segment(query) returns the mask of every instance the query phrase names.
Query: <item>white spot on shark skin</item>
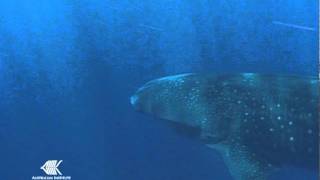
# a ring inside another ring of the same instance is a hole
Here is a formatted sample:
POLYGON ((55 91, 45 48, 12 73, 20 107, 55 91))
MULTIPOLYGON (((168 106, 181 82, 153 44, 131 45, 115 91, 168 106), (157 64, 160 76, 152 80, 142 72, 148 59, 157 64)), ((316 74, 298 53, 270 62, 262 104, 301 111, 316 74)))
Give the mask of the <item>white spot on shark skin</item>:
MULTIPOLYGON (((257 76, 255 73, 243 73, 242 76, 243 76, 243 80, 242 81, 246 83, 249 83, 249 85, 253 85, 253 83, 257 76)), ((248 95, 250 95, 250 92, 248 92, 248 95)))
POLYGON ((250 79, 255 77, 255 74, 253 73, 244 73, 242 74, 244 78, 246 78, 250 79))
POLYGON ((290 141, 294 141, 294 137, 290 137, 289 139, 290 141))

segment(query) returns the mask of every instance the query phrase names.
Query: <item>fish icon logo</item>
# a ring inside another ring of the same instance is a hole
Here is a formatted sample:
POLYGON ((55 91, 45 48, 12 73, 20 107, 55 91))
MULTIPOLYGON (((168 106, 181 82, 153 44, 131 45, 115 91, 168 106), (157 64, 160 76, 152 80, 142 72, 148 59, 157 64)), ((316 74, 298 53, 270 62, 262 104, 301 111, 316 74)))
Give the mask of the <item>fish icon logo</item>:
POLYGON ((50 160, 46 161, 44 165, 39 168, 41 169, 48 175, 62 175, 62 174, 58 168, 59 166, 62 162, 62 160, 50 160))

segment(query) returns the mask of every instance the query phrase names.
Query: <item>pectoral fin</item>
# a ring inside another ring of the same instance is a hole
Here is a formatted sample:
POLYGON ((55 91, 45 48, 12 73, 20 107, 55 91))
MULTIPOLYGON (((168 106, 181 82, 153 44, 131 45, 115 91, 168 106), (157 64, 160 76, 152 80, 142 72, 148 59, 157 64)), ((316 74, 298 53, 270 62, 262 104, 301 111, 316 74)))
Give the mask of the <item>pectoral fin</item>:
POLYGON ((261 162, 256 158, 254 154, 250 153, 245 147, 238 146, 218 145, 208 145, 208 147, 213 148, 217 150, 222 154, 226 164, 231 174, 235 179, 236 180, 266 180, 269 173, 273 168, 269 165, 261 162))

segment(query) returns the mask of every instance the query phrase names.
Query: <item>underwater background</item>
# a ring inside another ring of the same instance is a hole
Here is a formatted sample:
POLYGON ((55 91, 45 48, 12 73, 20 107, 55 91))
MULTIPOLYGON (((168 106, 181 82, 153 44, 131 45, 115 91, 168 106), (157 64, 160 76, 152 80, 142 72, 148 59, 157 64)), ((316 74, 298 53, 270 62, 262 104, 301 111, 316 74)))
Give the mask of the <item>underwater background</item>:
MULTIPOLYGON (((227 168, 218 153, 199 143, 178 134, 167 125, 134 111, 130 105, 129 98, 139 86, 152 79, 177 73, 196 72, 226 73, 231 72, 249 72, 304 75, 309 76, 318 76, 318 1, 314 0, 165 0, 58 0, 50 1, 24 0, 0 1, 0 165, 0 180, 22 180, 29 179, 33 176, 46 175, 40 168, 48 159, 64 160, 59 168, 63 175, 69 175, 76 180, 232 180, 227 168)), ((288 167, 271 176, 273 180, 317 180, 316 173, 288 167)))

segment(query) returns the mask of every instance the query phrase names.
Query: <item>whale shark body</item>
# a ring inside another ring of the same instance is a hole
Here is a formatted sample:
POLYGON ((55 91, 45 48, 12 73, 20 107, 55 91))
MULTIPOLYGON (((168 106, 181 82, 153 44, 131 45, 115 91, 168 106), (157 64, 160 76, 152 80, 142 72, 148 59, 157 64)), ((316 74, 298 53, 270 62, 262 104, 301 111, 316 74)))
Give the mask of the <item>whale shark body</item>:
POLYGON ((239 180, 265 180, 272 171, 285 166, 289 166, 314 170, 318 170, 319 148, 318 109, 319 98, 318 77, 308 77, 246 73, 238 74, 195 74, 191 73, 165 77, 150 81, 140 88, 131 98, 131 103, 136 110, 154 115, 154 116, 195 130, 197 138, 209 147, 218 150, 222 155, 234 179, 239 180))

